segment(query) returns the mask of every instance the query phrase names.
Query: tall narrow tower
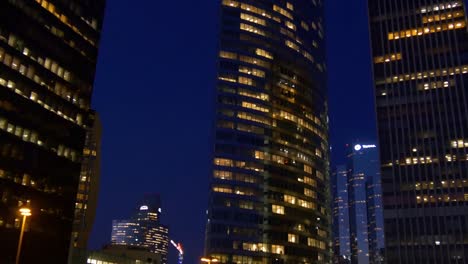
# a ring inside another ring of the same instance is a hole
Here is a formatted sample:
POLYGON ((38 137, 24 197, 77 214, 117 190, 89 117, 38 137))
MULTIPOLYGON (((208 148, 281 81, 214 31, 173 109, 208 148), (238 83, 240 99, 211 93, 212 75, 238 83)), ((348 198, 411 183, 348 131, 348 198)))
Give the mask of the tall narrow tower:
POLYGON ((206 254, 222 263, 329 263, 330 221, 329 196, 327 98, 323 34, 323 0, 301 1, 275 1, 223 0, 221 8, 221 23, 218 70, 218 80, 216 88, 217 107, 211 190, 206 231, 206 254))
POLYGON ((459 0, 369 0, 370 23, 374 64, 374 73, 376 104, 381 155, 381 165, 385 223, 386 255, 387 263, 468 263, 468 48, 466 2, 459 0))

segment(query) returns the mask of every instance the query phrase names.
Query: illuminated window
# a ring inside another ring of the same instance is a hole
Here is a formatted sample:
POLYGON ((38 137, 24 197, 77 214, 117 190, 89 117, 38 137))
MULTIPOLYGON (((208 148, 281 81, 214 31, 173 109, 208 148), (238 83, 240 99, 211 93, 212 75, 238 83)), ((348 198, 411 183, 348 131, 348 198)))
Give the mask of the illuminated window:
POLYGON ((293 20, 293 17, 290 12, 289 12, 282 8, 276 5, 274 5, 273 8, 273 10, 290 19, 293 20))
POLYGON ((294 23, 287 21, 285 21, 285 25, 290 29, 296 31, 296 25, 294 23))
POLYGON ((309 197, 316 198, 317 198, 317 193, 314 191, 310 189, 306 188, 304 188, 304 194, 309 197))
POLYGON ((304 164, 304 171, 310 174, 312 174, 312 167, 308 165, 304 164))
POLYGON ((233 191, 231 187, 219 186, 214 186, 213 189, 214 192, 227 193, 233 193, 233 191))
POLYGON ((262 49, 257 48, 256 51, 256 55, 258 55, 269 59, 273 59, 273 55, 269 52, 262 49))
POLYGON ((233 160, 227 159, 217 158, 214 160, 214 164, 218 166, 226 166, 231 167, 235 164, 233 164, 233 160))
POLYGON ((296 204, 296 202, 297 198, 293 196, 289 195, 284 195, 284 202, 286 202, 292 204, 296 204))
POLYGON ((265 26, 266 24, 265 20, 258 18, 254 16, 243 13, 241 13, 241 19, 244 20, 257 24, 265 26))
POLYGON ((276 214, 279 214, 284 215, 285 213, 285 211, 284 206, 278 205, 272 205, 272 212, 276 214))
POLYGON ((261 70, 254 68, 243 66, 239 66, 239 72, 247 74, 252 75, 263 78, 265 77, 265 72, 261 70))
POLYGON ((294 8, 293 4, 292 4, 288 2, 287 3, 286 5, 287 9, 288 9, 292 11, 294 10, 294 8))
POLYGON ((237 59, 237 54, 232 52, 222 51, 220 51, 220 55, 218 55, 222 58, 231 59, 237 59))
POLYGON ((271 248, 272 248, 272 252, 270 253, 277 254, 284 254, 284 246, 278 245, 272 245, 271 248))
POLYGON ((299 236, 295 234, 288 234, 288 242, 294 243, 298 243, 299 241, 299 236))
POLYGON ((240 25, 240 29, 246 31, 260 35, 265 36, 266 36, 266 32, 258 28, 247 24, 241 23, 240 25))

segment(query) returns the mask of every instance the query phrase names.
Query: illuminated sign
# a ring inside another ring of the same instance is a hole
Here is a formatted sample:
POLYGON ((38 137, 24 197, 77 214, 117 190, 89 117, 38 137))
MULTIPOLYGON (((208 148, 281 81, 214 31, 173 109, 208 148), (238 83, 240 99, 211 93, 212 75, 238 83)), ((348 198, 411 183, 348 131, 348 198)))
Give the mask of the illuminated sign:
POLYGON ((354 150, 356 151, 360 151, 362 149, 376 148, 376 145, 372 144, 373 145, 362 145, 358 144, 354 146, 354 150))
POLYGON ((148 210, 148 206, 144 205, 140 207, 140 210, 148 210))

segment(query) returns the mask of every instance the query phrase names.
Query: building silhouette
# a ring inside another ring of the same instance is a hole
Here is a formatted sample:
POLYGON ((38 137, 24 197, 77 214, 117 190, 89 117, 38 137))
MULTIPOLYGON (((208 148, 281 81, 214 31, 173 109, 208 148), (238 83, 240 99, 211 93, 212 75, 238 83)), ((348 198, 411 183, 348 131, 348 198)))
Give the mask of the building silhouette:
POLYGON ((381 163, 385 223, 386 259, 387 263, 468 263, 468 100, 466 88, 468 72, 468 42, 466 8, 466 1, 448 0, 369 0, 369 6, 376 104, 381 163))
POLYGON ((213 163, 205 245, 205 255, 218 259, 220 263, 330 263, 330 211, 328 155, 329 155, 324 41, 323 18, 323 1, 272 1, 222 0, 221 5, 221 21, 218 69, 218 78, 216 88, 216 121, 213 163))
POLYGON ((32 263, 39 260, 44 263, 66 263, 70 248, 76 200, 80 178, 82 157, 87 132, 93 125, 93 115, 90 107, 105 0, 88 1, 66 0, 0 0, 0 204, 0 263, 10 263, 14 261, 20 231, 21 217, 18 212, 20 207, 27 207, 31 209, 32 216, 27 219, 21 258, 21 263, 32 263))

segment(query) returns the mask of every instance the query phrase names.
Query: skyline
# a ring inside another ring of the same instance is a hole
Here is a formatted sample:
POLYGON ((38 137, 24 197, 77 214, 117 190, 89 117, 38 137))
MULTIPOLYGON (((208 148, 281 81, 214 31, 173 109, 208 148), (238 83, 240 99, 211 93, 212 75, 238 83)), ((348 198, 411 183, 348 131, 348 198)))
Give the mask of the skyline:
MULTIPOLYGON (((210 93, 215 85, 216 75, 215 71, 218 13, 217 3, 193 3, 189 1, 180 3, 165 2, 157 5, 143 2, 130 3, 116 1, 108 3, 97 75, 93 105, 101 114, 103 125, 103 160, 98 212, 91 243, 94 248, 106 243, 109 236, 111 219, 117 219, 129 213, 127 208, 137 201, 140 194, 147 192, 159 192, 164 199, 165 222, 171 225, 172 238, 183 243, 186 252, 185 259, 189 264, 202 253, 205 222, 205 211, 208 206, 207 194, 209 174, 212 115, 214 97, 210 93), (171 150, 171 146, 142 137, 141 132, 155 138, 164 137, 163 141, 180 140, 177 146, 187 148, 184 152, 195 156, 194 160, 183 159, 189 168, 178 165, 177 150, 171 150), (167 22, 169 18, 163 10, 176 10, 184 20, 167 22), (179 193, 188 193, 193 197, 191 206, 186 206, 179 193), (147 120, 153 120, 153 113, 165 113, 157 124, 148 124, 147 120), (145 26, 149 24, 154 25, 151 30, 160 34, 148 36, 145 26), (190 179, 198 179, 190 183, 195 189, 177 184, 190 179), (165 150, 169 155, 160 154, 142 146, 165 150), (175 87, 157 93, 158 83, 162 86, 175 87), (188 217, 193 217, 193 225, 187 226, 184 220, 188 217), (136 42, 128 36, 139 36, 145 40, 136 42), (191 111, 193 119, 183 117, 185 111, 191 111), (186 80, 176 77, 181 71, 186 74, 186 80), (121 121, 131 119, 133 123, 123 126, 121 121), (177 103, 173 108, 166 98, 173 99, 177 103), (188 237, 197 237, 199 241, 186 241, 188 237), (128 21, 120 19, 127 16, 134 18, 128 21), (187 129, 182 123, 197 129, 187 129), (171 41, 157 41, 163 37, 171 41), (112 86, 112 97, 107 93, 112 86), (197 98, 200 103, 195 103, 191 98, 197 98), (139 182, 131 182, 136 176, 139 182), (138 94, 127 92, 138 90, 138 94), (143 152, 145 157, 138 161, 143 152), (185 51, 181 57, 178 51, 185 51), (162 129, 168 126, 175 129, 162 129), (114 76, 126 76, 121 79, 114 76), (190 47, 184 44, 190 42, 190 47)), ((335 21, 327 24, 329 83, 329 96, 331 124, 331 144, 342 147, 356 138, 374 141, 373 120, 372 92, 370 74, 370 54, 368 50, 367 21, 363 19, 368 11, 363 1, 360 5, 335 0, 328 2, 327 13, 334 13, 335 21), (358 39, 354 47, 358 52, 351 54, 340 45, 348 39, 358 39), (348 108, 355 108, 356 115, 349 117, 348 108), (340 29, 346 24, 347 30, 340 29), (348 82, 354 84, 351 88, 348 82)), ((336 147, 332 152, 333 157, 345 156, 336 147)), ((175 259, 176 255, 172 249, 169 259, 175 259)))

